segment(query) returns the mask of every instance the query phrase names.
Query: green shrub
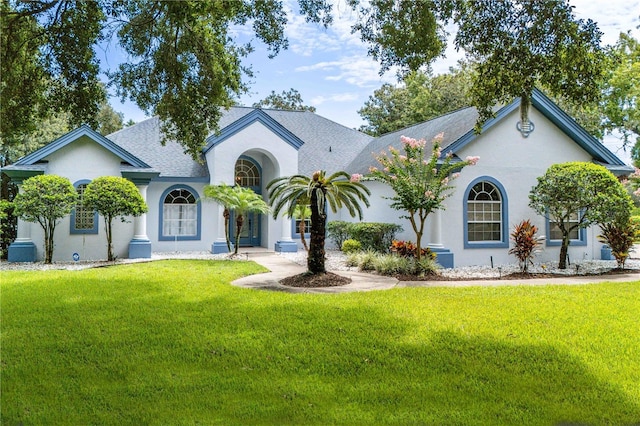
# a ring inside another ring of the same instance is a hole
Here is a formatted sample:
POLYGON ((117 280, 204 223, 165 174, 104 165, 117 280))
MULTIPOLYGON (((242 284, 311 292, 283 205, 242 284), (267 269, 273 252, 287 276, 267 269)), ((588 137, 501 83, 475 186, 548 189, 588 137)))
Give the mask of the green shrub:
POLYGON ((358 254, 358 268, 362 271, 371 271, 375 270, 375 266, 376 258, 378 257, 378 253, 372 250, 366 250, 358 254))
POLYGON ((334 243, 336 247, 341 248, 344 241, 350 238, 350 235, 348 229, 351 223, 343 221, 332 221, 327 223, 326 227, 327 233, 328 238, 334 243))
POLYGON ((343 242, 343 243, 341 247, 342 252, 349 254, 348 253, 358 252, 362 250, 362 245, 359 241, 352 239, 348 239, 343 242))
POLYGON ((435 253, 433 257, 429 256, 424 256, 418 261, 416 258, 415 263, 415 273, 419 275, 428 275, 437 273, 437 272, 440 267, 441 266, 437 263, 435 253))
POLYGON ((402 231, 402 227, 396 224, 390 223, 364 222, 352 223, 347 229, 350 235, 350 237, 361 242, 364 249, 371 249, 381 253, 387 253, 396 233, 402 231))
POLYGON ((382 275, 411 274, 413 273, 414 267, 413 262, 411 259, 390 254, 379 254, 375 259, 374 264, 376 272, 382 275))

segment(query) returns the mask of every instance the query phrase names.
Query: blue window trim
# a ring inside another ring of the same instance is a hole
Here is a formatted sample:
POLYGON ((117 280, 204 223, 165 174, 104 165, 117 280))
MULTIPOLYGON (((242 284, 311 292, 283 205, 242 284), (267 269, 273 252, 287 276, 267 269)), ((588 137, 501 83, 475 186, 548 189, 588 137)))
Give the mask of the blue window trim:
POLYGON ((190 186, 182 184, 177 184, 169 187, 163 192, 159 200, 159 216, 158 239, 160 241, 184 241, 201 240, 201 201, 198 192, 190 186), (197 226, 196 235, 192 236, 167 236, 163 235, 163 215, 164 211, 163 207, 165 199, 170 192, 177 189, 184 189, 192 193, 196 200, 197 212, 197 226))
MULTIPOLYGON (((290 222, 291 222, 292 236, 297 236, 298 238, 300 237, 300 233, 298 232, 298 228, 296 225, 296 223, 297 219, 293 218, 292 218, 290 222)), ((305 238, 308 239, 310 238, 310 233, 305 233, 305 238)))
MULTIPOLYGON (((260 195, 262 194, 263 174, 261 165, 253 158, 249 156, 245 155, 240 155, 237 160, 245 160, 250 162, 255 165, 258 171, 260 180, 260 186, 252 186, 246 187, 252 189, 256 194, 260 195)), ((235 178, 235 164, 234 166, 234 180, 235 178)))
MULTIPOLYGON (((549 239, 550 231, 550 225, 551 221, 547 213, 545 216, 545 229, 547 238, 546 239, 546 246, 550 247, 561 246, 563 241, 559 239, 549 239)), ((586 228, 578 228, 578 239, 570 239, 570 242, 569 246, 587 246, 587 235, 586 228)))
MULTIPOLYGON (((99 220, 98 213, 94 211, 94 217, 93 221, 94 225, 92 229, 75 229, 76 217, 76 212, 75 207, 71 210, 70 219, 70 234, 98 234, 99 230, 99 220)), ((89 184, 92 180, 85 179, 77 181, 73 184, 77 191, 78 186, 84 184, 89 184)))
POLYGON ((506 191, 502 184, 494 178, 489 176, 480 176, 472 181, 467 187, 464 193, 463 200, 463 231, 464 247, 465 249, 486 248, 508 248, 509 244, 508 235, 509 237, 508 214, 508 199, 506 191), (502 205, 502 215, 501 219, 502 230, 501 241, 491 242, 472 242, 468 241, 468 200, 469 194, 474 185, 483 181, 488 182, 495 186, 500 193, 502 205))

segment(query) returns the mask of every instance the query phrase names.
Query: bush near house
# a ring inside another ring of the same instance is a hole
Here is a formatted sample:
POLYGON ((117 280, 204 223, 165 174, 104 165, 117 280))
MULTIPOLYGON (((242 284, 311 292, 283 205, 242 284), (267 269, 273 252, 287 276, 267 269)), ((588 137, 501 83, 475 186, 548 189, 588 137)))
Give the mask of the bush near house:
POLYGON ((396 234, 404 229, 400 225, 391 223, 367 222, 358 222, 332 221, 327 224, 327 230, 328 236, 340 249, 347 238, 360 242, 363 250, 372 250, 382 253, 387 253, 396 234))
POLYGON ((347 254, 358 252, 362 250, 362 246, 360 242, 356 240, 352 239, 348 239, 343 242, 343 243, 341 247, 341 251, 347 254))
POLYGON ((26 221, 38 223, 44 231, 45 263, 51 263, 54 249, 54 236, 56 227, 60 220, 71 212, 77 201, 78 195, 73 185, 67 178, 55 175, 37 175, 25 180, 20 191, 16 196, 13 202, 15 209, 15 215, 26 221))
POLYGON ((536 235, 539 229, 527 219, 522 221, 515 226, 511 236, 514 246, 509 250, 509 254, 513 254, 518 260, 522 272, 527 273, 529 264, 533 264, 533 259, 535 255, 539 251, 542 244, 542 238, 536 235))

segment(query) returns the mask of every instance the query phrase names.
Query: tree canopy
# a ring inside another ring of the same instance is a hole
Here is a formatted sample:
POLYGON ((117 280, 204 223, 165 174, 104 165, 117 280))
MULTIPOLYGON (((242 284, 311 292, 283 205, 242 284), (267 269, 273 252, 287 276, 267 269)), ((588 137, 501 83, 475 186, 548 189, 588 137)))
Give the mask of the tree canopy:
POLYGON ((252 106, 258 108, 272 108, 284 110, 305 111, 315 112, 317 108, 305 105, 300 94, 297 90, 292 88, 288 91, 284 91, 280 94, 276 94, 274 90, 265 98, 253 104, 252 106))
POLYGON ((563 235, 559 261, 559 269, 566 269, 567 250, 570 243, 570 232, 575 229, 585 228, 596 223, 604 224, 620 219, 625 222, 633 206, 631 199, 623 185, 618 181, 612 173, 602 166, 590 163, 580 162, 569 162, 550 166, 544 175, 537 178, 537 185, 533 187, 529 195, 529 206, 542 216, 548 215, 550 221, 555 222, 563 235))
POLYGON ((421 71, 410 72, 403 80, 401 85, 385 84, 373 94, 358 112, 361 117, 367 121, 367 125, 361 126, 360 131, 376 136, 391 132, 424 121, 431 119, 462 107, 468 107, 471 103, 470 95, 471 67, 467 64, 462 62, 458 68, 450 68, 449 73, 433 76, 429 73, 421 71))
MULTIPOLYGON (((288 8, 279 0, 239 0, 227 2, 144 0, 104 0, 91 2, 55 0, 29 2, 4 0, 0 10, 2 21, 0 138, 10 140, 13 135, 34 129, 34 117, 44 117, 50 110, 70 112, 72 126, 87 122, 95 127, 98 108, 105 98, 105 90, 98 82, 99 64, 96 58, 96 47, 115 40, 129 59, 107 73, 109 86, 123 99, 132 99, 144 112, 161 118, 164 137, 180 142, 187 152, 196 158, 209 133, 216 130, 222 108, 232 105, 237 97, 248 89, 245 80, 252 72, 240 62, 253 49, 253 45, 241 43, 229 32, 232 26, 252 27, 253 41, 264 42, 272 56, 289 45, 284 31, 289 19, 288 8)), ((369 47, 369 53, 380 62, 382 71, 398 65, 402 72, 416 71, 443 54, 447 41, 446 24, 455 23, 458 28, 454 41, 478 66, 472 81, 471 97, 483 120, 489 117, 495 104, 523 97, 523 118, 533 86, 539 84, 574 101, 587 102, 597 98, 603 63, 603 51, 600 46, 600 33, 593 21, 576 19, 568 1, 492 0, 480 2, 468 0, 348 0, 347 4, 356 11, 359 18, 352 28, 369 47)), ((332 3, 328 0, 298 0, 299 11, 308 21, 329 25, 332 21, 332 3)))

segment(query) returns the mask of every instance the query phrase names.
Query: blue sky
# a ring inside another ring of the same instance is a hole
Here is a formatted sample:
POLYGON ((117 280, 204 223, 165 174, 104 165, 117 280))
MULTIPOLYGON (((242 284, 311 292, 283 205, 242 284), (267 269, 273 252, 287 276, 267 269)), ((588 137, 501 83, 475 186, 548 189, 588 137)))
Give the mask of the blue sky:
MULTIPOLYGON (((357 112, 378 87, 387 82, 396 83, 394 70, 379 76, 379 65, 367 55, 367 47, 360 42, 358 36, 350 34, 350 28, 355 18, 354 12, 346 6, 345 0, 335 0, 334 24, 326 30, 314 24, 305 23, 304 18, 293 12, 289 13, 290 19, 286 32, 290 46, 273 59, 268 59, 268 53, 262 44, 256 43, 256 51, 245 59, 245 65, 250 65, 255 75, 250 81, 250 92, 241 98, 241 104, 249 105, 265 97, 273 90, 277 93, 293 88, 299 91, 305 103, 316 107, 318 114, 349 127, 357 128, 364 123, 357 112)), ((640 38, 640 0, 571 0, 576 16, 582 19, 592 18, 604 33, 602 40, 603 44, 614 44, 621 31, 631 30, 635 38, 640 38)), ((145 114, 129 101, 123 104, 115 97, 110 100, 114 109, 124 113, 125 120, 132 119, 137 122, 145 119, 145 114)), ((436 74, 445 72, 464 55, 451 47, 445 53, 446 57, 438 60, 432 66, 436 74)), ((102 68, 115 67, 118 62, 126 60, 112 45, 107 52, 99 52, 105 59, 102 68)), ((622 157, 626 156, 619 148, 620 142, 615 138, 606 138, 605 144, 622 157)), ((244 40, 249 34, 242 28, 235 28, 236 35, 244 40)), ((292 0, 285 0, 286 4, 297 3, 292 0)))

